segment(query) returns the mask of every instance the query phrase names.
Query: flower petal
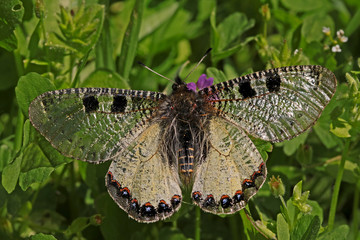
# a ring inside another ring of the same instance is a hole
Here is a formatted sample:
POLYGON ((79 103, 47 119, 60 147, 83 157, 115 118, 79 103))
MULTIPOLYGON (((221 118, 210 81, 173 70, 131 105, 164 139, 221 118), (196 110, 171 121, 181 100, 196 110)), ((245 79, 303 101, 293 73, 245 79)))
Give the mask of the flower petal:
POLYGON ((213 78, 209 78, 207 79, 205 74, 202 74, 199 78, 196 84, 197 88, 200 90, 204 88, 208 87, 212 85, 214 80, 213 78))
POLYGON ((196 92, 196 87, 195 83, 191 82, 187 84, 187 89, 192 91, 196 92))

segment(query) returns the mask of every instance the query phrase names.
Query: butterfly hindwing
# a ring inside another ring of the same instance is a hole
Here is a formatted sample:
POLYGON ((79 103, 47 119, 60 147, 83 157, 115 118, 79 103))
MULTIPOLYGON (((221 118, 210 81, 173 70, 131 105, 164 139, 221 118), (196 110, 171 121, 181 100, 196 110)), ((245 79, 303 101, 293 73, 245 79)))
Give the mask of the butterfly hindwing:
POLYGON ((254 73, 247 75, 203 89, 200 93, 208 95, 208 99, 212 104, 217 114, 222 116, 245 130, 248 134, 261 139, 274 142, 282 141, 286 139, 290 139, 300 134, 313 125, 335 92, 336 88, 336 79, 334 74, 329 70, 321 66, 315 65, 304 65, 300 66, 293 66, 271 69, 254 73))
POLYGON ((167 162, 167 158, 163 155, 160 149, 163 142, 162 130, 158 123, 154 123, 140 134, 128 148, 115 158, 110 167, 106 180, 106 185, 111 196, 119 206, 129 214, 129 216, 140 222, 153 222, 170 217, 181 205, 181 192, 178 174, 177 173, 177 166, 172 166, 167 162))
POLYGON ((213 117, 209 123, 208 133, 209 149, 206 158, 196 164, 192 195, 193 201, 205 211, 217 214, 231 214, 245 207, 247 202, 258 190, 263 184, 266 178, 266 168, 261 156, 255 146, 245 132, 231 123, 219 117, 213 117))
POLYGON ((137 136, 142 130, 146 124, 146 119, 150 118, 152 114, 158 107, 159 101, 164 95, 160 93, 119 89, 101 88, 78 88, 59 90, 45 93, 39 96, 30 104, 29 111, 29 117, 34 127, 59 151, 64 155, 70 157, 91 162, 101 162, 113 158, 137 136))

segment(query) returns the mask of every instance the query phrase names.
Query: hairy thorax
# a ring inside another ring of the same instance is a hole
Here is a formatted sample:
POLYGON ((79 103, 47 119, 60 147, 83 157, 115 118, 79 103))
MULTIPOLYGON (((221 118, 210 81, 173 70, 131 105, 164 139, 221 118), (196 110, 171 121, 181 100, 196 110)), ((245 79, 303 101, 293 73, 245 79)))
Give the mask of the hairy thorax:
POLYGON ((160 120, 164 127, 163 147, 162 151, 168 158, 170 163, 174 168, 178 168, 181 182, 186 185, 190 184, 193 179, 193 173, 198 161, 202 161, 205 157, 207 153, 208 144, 206 140, 205 132, 208 125, 207 123, 211 113, 209 103, 205 101, 204 97, 196 92, 187 90, 186 85, 181 85, 164 101, 160 109, 160 120))

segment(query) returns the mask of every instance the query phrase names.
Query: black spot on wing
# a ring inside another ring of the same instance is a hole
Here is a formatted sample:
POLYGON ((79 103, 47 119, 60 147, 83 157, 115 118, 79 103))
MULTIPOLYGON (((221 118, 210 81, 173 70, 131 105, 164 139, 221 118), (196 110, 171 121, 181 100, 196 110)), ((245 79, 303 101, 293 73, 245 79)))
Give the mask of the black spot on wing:
POLYGON ((94 111, 96 111, 99 107, 99 101, 93 96, 87 96, 83 98, 83 104, 85 108, 85 111, 88 113, 94 111))
POLYGON ((256 95, 256 91, 251 87, 250 82, 247 78, 245 81, 241 82, 239 82, 239 93, 243 96, 244 100, 245 98, 254 97, 256 95))
POLYGON ((127 105, 127 100, 125 96, 115 96, 113 100, 113 104, 111 106, 111 112, 124 112, 127 105))
POLYGON ((271 92, 278 92, 280 90, 280 86, 281 80, 279 75, 275 72, 269 72, 265 74, 266 80, 266 85, 267 89, 271 92))

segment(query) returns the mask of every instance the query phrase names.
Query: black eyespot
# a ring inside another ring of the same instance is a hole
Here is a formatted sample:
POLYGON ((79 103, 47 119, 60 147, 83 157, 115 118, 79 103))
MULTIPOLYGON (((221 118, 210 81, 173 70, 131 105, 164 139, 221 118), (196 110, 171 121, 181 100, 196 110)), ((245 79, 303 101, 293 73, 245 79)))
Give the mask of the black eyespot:
POLYGON ((130 199, 131 197, 130 190, 126 187, 122 188, 121 187, 119 194, 122 198, 130 199))
POLYGON ((223 195, 220 199, 220 203, 222 207, 223 208, 225 208, 223 209, 230 207, 232 204, 231 205, 232 201, 228 195, 223 195))
POLYGON ((278 92, 280 89, 281 78, 280 77, 276 72, 269 72, 265 74, 266 78, 266 85, 269 91, 272 92, 278 92))
POLYGON ((215 200, 213 196, 214 195, 209 194, 211 195, 208 195, 204 202, 204 206, 207 207, 215 207, 216 205, 215 200))
POLYGON ((181 197, 178 195, 174 195, 171 200, 171 204, 174 209, 178 206, 179 206, 179 205, 181 201, 181 197))
POLYGON ((245 189, 250 188, 255 186, 253 181, 249 179, 245 179, 243 182, 243 186, 242 184, 243 189, 245 189))
POLYGON ((99 107, 99 101, 93 96, 88 96, 83 98, 83 104, 85 108, 85 111, 88 113, 94 111, 96 111, 99 107))
POLYGON ((164 200, 160 200, 158 207, 158 213, 167 213, 171 212, 172 209, 168 206, 164 200))
POLYGON ((193 192, 192 196, 194 201, 196 202, 200 202, 201 200, 201 193, 198 191, 194 192, 193 192))
POLYGON ((243 192, 240 190, 238 190, 235 194, 233 198, 235 204, 236 203, 237 203, 243 200, 244 200, 243 192))
POLYGON ((145 203, 142 207, 141 205, 140 212, 140 213, 142 216, 150 218, 155 216, 156 215, 156 211, 154 207, 148 202, 149 203, 145 203))
POLYGON ((256 95, 256 91, 251 87, 250 82, 248 79, 242 82, 239 82, 239 93, 243 96, 244 100, 245 98, 254 97, 256 95))
POLYGON ((131 200, 129 209, 131 210, 129 211, 135 211, 133 212, 139 213, 139 208, 140 210, 139 204, 136 198, 135 198, 131 200))
POLYGON ((121 113, 125 111, 127 104, 127 100, 125 96, 114 96, 113 100, 113 104, 111 106, 111 112, 119 112, 121 113))

